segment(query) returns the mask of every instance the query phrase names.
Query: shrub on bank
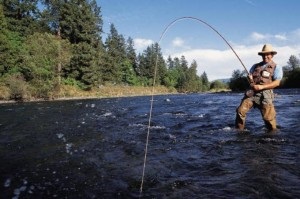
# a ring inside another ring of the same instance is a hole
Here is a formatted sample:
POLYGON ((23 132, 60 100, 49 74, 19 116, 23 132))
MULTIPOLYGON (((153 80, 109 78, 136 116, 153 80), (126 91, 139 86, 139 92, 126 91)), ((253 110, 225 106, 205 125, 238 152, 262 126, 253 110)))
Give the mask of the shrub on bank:
MULTIPOLYGON (((92 88, 92 89, 88 91, 82 90, 75 86, 65 85, 61 87, 59 93, 57 93, 57 97, 60 98, 77 98, 106 97, 115 97, 136 96, 151 95, 152 93, 153 87, 135 86, 113 85, 111 85, 101 86, 97 88, 92 88)), ((154 88, 154 94, 161 94, 176 93, 176 89, 170 89, 166 87, 162 86, 157 86, 155 87, 154 88)))
POLYGON ((12 74, 14 75, 7 76, 7 77, 5 80, 6 88, 8 89, 9 93, 9 98, 10 100, 21 101, 25 101, 30 99, 30 93, 28 89, 28 85, 26 81, 24 79, 22 75, 16 74, 12 74))
POLYGON ((8 88, 9 87, 4 86, 0 86, 0 100, 9 100, 10 98, 10 92, 8 88))

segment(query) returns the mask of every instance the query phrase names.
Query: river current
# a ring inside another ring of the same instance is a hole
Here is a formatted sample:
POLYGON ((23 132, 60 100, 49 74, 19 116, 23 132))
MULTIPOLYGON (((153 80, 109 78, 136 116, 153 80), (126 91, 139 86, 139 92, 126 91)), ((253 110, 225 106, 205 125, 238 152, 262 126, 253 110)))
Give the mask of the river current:
POLYGON ((247 130, 243 133, 238 133, 234 128, 235 110, 244 94, 240 93, 227 93, 185 94, 154 96, 152 116, 143 188, 140 192, 151 96, 80 100, 0 104, 0 198, 115 198, 259 198, 300 198, 300 90, 285 90, 277 89, 275 102, 279 131, 275 134, 266 133, 259 110, 253 109, 247 115, 247 130))

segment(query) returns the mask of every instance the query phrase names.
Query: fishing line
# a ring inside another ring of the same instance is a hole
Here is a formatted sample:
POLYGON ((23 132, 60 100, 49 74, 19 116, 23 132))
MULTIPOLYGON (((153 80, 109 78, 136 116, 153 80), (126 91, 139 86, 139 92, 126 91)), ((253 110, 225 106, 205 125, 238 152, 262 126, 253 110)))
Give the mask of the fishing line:
MULTIPOLYGON (((158 52, 155 53, 157 53, 156 58, 154 70, 154 76, 152 88, 151 98, 150 103, 149 118, 148 123, 146 140, 143 167, 141 183, 140 188, 140 193, 139 198, 141 198, 143 190, 143 188, 145 172, 147 157, 148 149, 149 139, 151 124, 153 107, 154 95, 154 89, 156 81, 157 70, 158 60, 158 52)), ((190 20, 195 20, 207 26, 221 37, 226 44, 227 44, 238 59, 249 76, 249 73, 242 61, 231 45, 229 43, 216 29, 206 22, 202 20, 195 17, 185 16, 186 17, 181 17, 176 19, 168 24, 162 33, 159 39, 158 43, 158 47, 162 39, 170 27, 176 23, 176 22, 187 19, 190 20)))

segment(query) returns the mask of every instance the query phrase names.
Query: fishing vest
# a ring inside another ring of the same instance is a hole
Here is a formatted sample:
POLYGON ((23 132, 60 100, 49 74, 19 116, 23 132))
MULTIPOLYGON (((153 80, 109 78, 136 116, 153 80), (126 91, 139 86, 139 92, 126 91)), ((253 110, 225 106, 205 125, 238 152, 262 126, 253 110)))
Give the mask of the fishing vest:
POLYGON ((254 72, 252 74, 254 83, 257 84, 264 84, 271 83, 273 81, 273 77, 276 65, 277 64, 272 61, 264 65, 263 62, 262 62, 255 64, 254 72))

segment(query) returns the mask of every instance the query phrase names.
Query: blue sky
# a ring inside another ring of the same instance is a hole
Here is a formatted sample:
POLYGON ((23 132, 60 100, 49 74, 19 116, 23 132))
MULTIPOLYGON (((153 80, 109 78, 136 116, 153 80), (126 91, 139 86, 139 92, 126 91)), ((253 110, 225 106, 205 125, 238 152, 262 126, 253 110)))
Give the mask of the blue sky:
POLYGON ((120 34, 126 38, 130 37, 134 39, 136 52, 141 52, 154 42, 159 42, 164 56, 180 57, 184 55, 190 64, 195 59, 198 64, 198 73, 201 74, 205 71, 211 81, 217 79, 231 77, 233 70, 238 69, 243 70, 243 67, 234 54, 224 41, 214 32, 206 26, 195 20, 188 19, 180 20, 173 24, 164 35, 164 37, 160 40, 162 33, 171 22, 182 17, 193 17, 205 21, 217 30, 231 45, 237 53, 248 69, 253 64, 262 60, 256 53, 262 49, 263 44, 270 43, 278 53, 274 58, 275 62, 281 66, 285 66, 291 54, 299 57, 300 51, 300 24, 299 20, 300 0, 97 0, 98 6, 100 5, 103 22, 103 31, 109 32, 110 23, 114 24, 120 34))

